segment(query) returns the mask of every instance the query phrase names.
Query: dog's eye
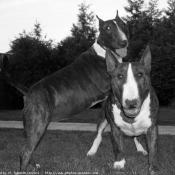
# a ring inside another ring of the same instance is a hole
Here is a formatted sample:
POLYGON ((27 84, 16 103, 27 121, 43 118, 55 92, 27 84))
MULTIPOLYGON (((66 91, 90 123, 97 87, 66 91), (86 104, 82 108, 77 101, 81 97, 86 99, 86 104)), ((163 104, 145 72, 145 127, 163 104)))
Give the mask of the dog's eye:
POLYGON ((118 79, 122 79, 123 77, 123 75, 119 74, 118 73, 118 77, 117 75, 118 79))
POLYGON ((140 78, 144 75, 141 73, 142 72, 138 73, 138 77, 140 78))
POLYGON ((110 30, 110 27, 108 26, 105 28, 108 30, 110 30))
POLYGON ((124 23, 122 23, 122 27, 125 27, 127 25, 124 23))

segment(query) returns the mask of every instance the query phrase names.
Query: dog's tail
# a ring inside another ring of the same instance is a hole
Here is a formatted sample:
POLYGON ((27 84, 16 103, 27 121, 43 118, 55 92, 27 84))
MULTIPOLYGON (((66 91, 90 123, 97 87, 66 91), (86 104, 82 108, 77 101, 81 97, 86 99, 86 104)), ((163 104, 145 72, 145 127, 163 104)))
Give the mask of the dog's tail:
POLYGON ((2 65, 1 70, 7 82, 17 89, 18 90, 24 95, 26 95, 28 93, 29 89, 21 84, 13 80, 10 75, 8 71, 7 72, 9 64, 8 59, 8 57, 7 56, 3 56, 2 61, 2 65))

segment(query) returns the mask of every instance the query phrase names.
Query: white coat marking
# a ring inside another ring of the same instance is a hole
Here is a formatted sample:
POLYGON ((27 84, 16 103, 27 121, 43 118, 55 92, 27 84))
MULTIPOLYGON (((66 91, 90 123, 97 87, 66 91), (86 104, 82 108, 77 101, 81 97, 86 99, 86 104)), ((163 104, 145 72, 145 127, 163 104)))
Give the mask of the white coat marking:
POLYGON ((124 33, 118 25, 116 21, 115 20, 113 21, 116 25, 120 36, 121 36, 121 40, 127 40, 125 33, 124 33))
POLYGON ((122 161, 118 161, 114 162, 114 166, 113 164, 114 169, 123 169, 125 165, 126 162, 125 159, 120 160, 122 161))
POLYGON ((125 105, 125 101, 128 100, 133 100, 139 98, 139 93, 137 83, 134 76, 132 69, 132 67, 131 63, 129 63, 127 73, 127 77, 126 82, 123 86, 123 94, 122 101, 124 107, 125 105))
POLYGON ((136 147, 136 148, 138 152, 142 152, 144 154, 142 155, 147 155, 148 153, 147 152, 143 147, 137 140, 137 138, 135 136, 134 140, 136 147))
POLYGON ((105 119, 103 123, 99 126, 98 131, 98 133, 96 139, 94 141, 92 146, 90 150, 88 151, 87 156, 92 156, 96 153, 99 146, 102 140, 102 133, 105 128, 106 127, 108 123, 106 119, 105 119))
POLYGON ((144 101, 142 105, 141 109, 138 115, 135 117, 134 122, 133 124, 125 122, 121 116, 121 109, 118 108, 116 104, 113 104, 113 111, 112 111, 114 116, 114 120, 116 124, 126 135, 131 136, 138 136, 142 134, 147 132, 148 128, 151 126, 150 111, 150 92, 147 97, 144 101))
MULTIPOLYGON (((105 58, 106 50, 100 46, 96 41, 93 45, 93 47, 95 51, 97 54, 98 55, 104 58, 105 58)), ((115 54, 114 55, 119 62, 122 63, 122 57, 119 56, 115 54)), ((119 49, 115 49, 118 54, 120 53, 121 50, 121 53, 123 48, 119 49)))
POLYGON ((96 41, 93 45, 93 47, 95 51, 97 54, 98 55, 104 58, 105 58, 106 50, 100 46, 96 41))

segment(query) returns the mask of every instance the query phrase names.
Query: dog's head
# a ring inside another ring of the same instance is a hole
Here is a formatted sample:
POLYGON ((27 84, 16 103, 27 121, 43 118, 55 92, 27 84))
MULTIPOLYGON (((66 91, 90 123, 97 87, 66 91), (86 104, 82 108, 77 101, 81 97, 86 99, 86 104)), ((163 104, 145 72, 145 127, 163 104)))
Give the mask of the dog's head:
POLYGON ((140 62, 123 63, 119 63, 113 54, 110 50, 107 50, 106 54, 106 58, 107 70, 111 77, 111 81, 112 91, 113 95, 118 99, 125 114, 129 117, 136 117, 137 115, 140 111, 142 104, 144 100, 147 96, 150 90, 151 85, 150 82, 150 78, 149 74, 151 69, 151 55, 150 50, 148 45, 147 47, 140 61, 140 62))
POLYGON ((127 26, 121 19, 118 15, 118 11, 116 17, 116 18, 112 20, 104 21, 97 16, 97 17, 99 21, 99 28, 100 34, 98 40, 99 38, 99 41, 100 45, 111 50, 115 52, 116 49, 119 49, 127 47, 128 45, 129 34, 127 26))

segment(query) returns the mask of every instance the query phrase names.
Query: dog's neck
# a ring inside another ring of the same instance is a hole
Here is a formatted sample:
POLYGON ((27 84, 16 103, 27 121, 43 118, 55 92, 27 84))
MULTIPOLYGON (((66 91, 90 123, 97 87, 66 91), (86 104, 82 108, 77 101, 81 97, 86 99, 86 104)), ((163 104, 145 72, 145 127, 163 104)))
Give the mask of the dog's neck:
MULTIPOLYGON (((105 58, 106 51, 106 47, 105 46, 101 46, 98 42, 97 40, 93 45, 93 48, 97 54, 98 55, 104 58, 105 58)), ((120 63, 122 63, 122 58, 126 56, 126 54, 127 48, 121 48, 123 49, 118 49, 114 50, 117 52, 114 52, 112 51, 115 56, 120 63)))

